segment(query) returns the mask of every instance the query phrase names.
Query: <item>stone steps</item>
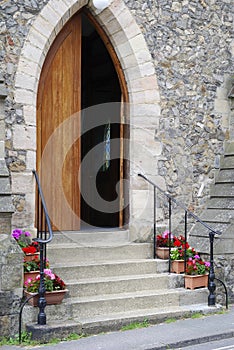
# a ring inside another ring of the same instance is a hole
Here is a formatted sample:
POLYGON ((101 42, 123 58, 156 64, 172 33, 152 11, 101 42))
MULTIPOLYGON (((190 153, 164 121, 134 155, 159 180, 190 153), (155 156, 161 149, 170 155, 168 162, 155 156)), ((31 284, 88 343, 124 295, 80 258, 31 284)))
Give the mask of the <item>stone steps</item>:
POLYGON ((151 259, 146 259, 130 260, 126 259, 125 261, 108 261, 104 262, 76 264, 74 263, 67 263, 63 265, 59 264, 52 265, 53 270, 64 279, 68 278, 68 280, 70 275, 74 279, 81 279, 94 278, 96 275, 99 278, 115 276, 122 275, 120 276, 126 275, 149 274, 160 272, 165 272, 168 268, 168 262, 164 260, 159 261, 151 259))
POLYGON ((164 307, 176 306, 200 303, 204 302, 207 298, 207 290, 205 289, 201 292, 184 290, 184 288, 177 288, 175 289, 167 289, 138 291, 133 293, 104 294, 96 296, 79 298, 73 298, 72 302, 73 314, 77 314, 81 319, 85 317, 89 318, 103 315, 107 315, 115 313, 120 313, 128 311, 148 309, 157 305, 164 307), (192 301, 192 295, 196 296, 192 301))
POLYGON ((153 252, 152 248, 152 244, 146 243, 133 243, 131 244, 129 243, 110 246, 98 246, 100 247, 92 246, 81 246, 77 244, 73 243, 68 243, 52 245, 48 245, 48 256, 52 265, 57 261, 59 255, 59 262, 64 263, 76 261, 94 262, 103 261, 113 261, 117 260, 117 261, 126 259, 127 256, 129 260, 130 259, 148 259, 152 258, 153 252))
POLYGON ((117 290, 119 294, 122 293, 142 291, 147 290, 154 290, 171 288, 171 284, 175 286, 177 282, 177 284, 183 285, 183 278, 177 278, 177 281, 169 281, 167 274, 150 274, 136 275, 114 276, 103 278, 88 279, 84 279, 76 281, 67 282, 67 288, 69 289, 69 293, 70 297, 86 297, 94 295, 101 295, 105 290, 105 294, 115 294, 117 290))
MULTIPOLYGON (((68 291, 61 305, 47 305, 46 310, 48 332, 59 337, 72 331, 80 334, 84 332, 88 334, 120 329, 124 325, 133 322, 142 322, 147 319, 155 323, 167 317, 180 317, 189 313, 194 308, 199 305, 202 310, 207 310, 208 289, 187 290, 183 288, 184 284, 184 275, 168 274, 168 260, 152 259, 152 243, 134 243, 126 242, 126 235, 120 235, 119 241, 103 232, 98 244, 95 233, 87 233, 82 244, 81 236, 62 236, 63 243, 61 244, 58 235, 48 250, 48 257, 53 271, 63 279, 67 285, 68 291)), ((37 320, 38 309, 26 305, 25 312, 28 325, 27 329, 34 334, 43 333, 43 337, 47 332, 43 326, 43 331, 34 324, 37 320)))
MULTIPOLYGON (((214 248, 216 253, 225 251, 226 253, 233 249, 230 245, 231 242, 232 228, 234 216, 234 142, 227 142, 225 145, 225 152, 220 161, 220 168, 215 177, 215 182, 210 191, 210 197, 207 203, 207 207, 200 216, 202 220, 215 230, 223 233, 219 236, 215 236, 214 248)), ((189 243, 199 251, 205 253, 209 253, 209 242, 205 243, 204 238, 207 237, 208 239, 209 231, 204 227, 198 223, 196 223, 190 232, 189 237, 189 243)))

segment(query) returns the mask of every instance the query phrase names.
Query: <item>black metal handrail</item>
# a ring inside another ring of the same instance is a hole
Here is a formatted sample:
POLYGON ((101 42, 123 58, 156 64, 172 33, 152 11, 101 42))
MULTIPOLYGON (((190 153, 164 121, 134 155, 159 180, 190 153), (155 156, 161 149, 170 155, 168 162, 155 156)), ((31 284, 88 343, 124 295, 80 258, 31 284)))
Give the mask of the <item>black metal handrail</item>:
MULTIPOLYGON (((159 186, 149 179, 145 175, 139 174, 137 175, 142 178, 154 187, 154 226, 153 239, 154 249, 153 247, 154 255, 154 260, 156 257, 156 246, 157 242, 156 237, 156 190, 158 190, 168 199, 169 223, 169 239, 171 242, 171 231, 172 209, 172 201, 179 207, 183 209, 185 213, 185 243, 187 243, 187 222, 188 216, 192 217, 209 231, 210 253, 210 261, 209 278, 208 287, 209 291, 208 302, 208 306, 214 306, 216 301, 215 295, 215 291, 216 287, 214 280, 215 280, 214 264, 213 247, 214 239, 215 235, 219 235, 223 234, 219 231, 215 230, 209 225, 202 220, 196 215, 188 209, 187 209, 185 205, 181 203, 159 187, 159 186)), ((171 259, 170 254, 171 250, 171 246, 169 246, 169 274, 171 271, 171 259)), ((185 248, 184 262, 186 268, 186 250, 185 248)))
POLYGON ((53 233, 50 220, 47 209, 44 197, 42 190, 37 172, 34 170, 32 171, 36 180, 37 188, 37 220, 36 218, 37 224, 37 237, 32 240, 39 243, 40 259, 40 283, 38 293, 39 293, 38 308, 39 306, 38 323, 40 325, 46 325, 46 317, 45 310, 46 304, 45 293, 46 291, 44 279, 44 270, 46 263, 46 250, 47 244, 51 241, 53 237, 53 233))

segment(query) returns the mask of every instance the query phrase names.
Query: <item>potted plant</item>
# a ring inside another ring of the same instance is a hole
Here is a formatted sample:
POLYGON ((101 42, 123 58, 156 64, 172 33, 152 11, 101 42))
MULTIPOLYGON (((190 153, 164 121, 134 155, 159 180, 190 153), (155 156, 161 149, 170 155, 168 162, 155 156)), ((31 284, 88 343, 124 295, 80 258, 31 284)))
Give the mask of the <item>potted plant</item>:
POLYGON ((207 287, 208 285, 208 274, 210 267, 210 263, 207 261, 203 261, 203 259, 197 254, 192 257, 188 258, 188 260, 186 265, 185 284, 185 288, 189 289, 193 289, 203 287, 207 287))
POLYGON ((31 238, 31 234, 30 232, 19 229, 14 229, 12 232, 12 236, 17 242, 21 248, 25 255, 25 259, 28 260, 30 260, 39 255, 38 251, 39 251, 38 243, 36 242, 32 242, 31 238))
POLYGON ((191 247, 190 246, 183 236, 180 236, 174 240, 174 246, 171 250, 170 257, 172 261, 171 268, 171 272, 179 273, 183 273, 185 270, 185 256, 187 262, 188 258, 193 257, 196 253, 195 249, 191 247))
POLYGON ((176 238, 174 235, 167 230, 161 234, 156 236, 156 254, 158 258, 165 259, 169 259, 169 251, 170 251, 169 247, 173 247, 174 246, 174 242, 176 238))
MULTIPOLYGON (((24 283, 25 283, 27 279, 32 278, 30 279, 35 279, 38 274, 40 274, 40 261, 39 256, 35 256, 30 260, 24 259, 23 268, 24 266, 24 283)), ((47 259, 44 265, 44 266, 47 270, 49 267, 49 262, 47 259)))
MULTIPOLYGON (((57 275, 52 272, 51 269, 44 269, 44 280, 46 292, 45 295, 47 305, 57 304, 61 303, 64 297, 66 292, 67 292, 66 285, 62 279, 57 275)), ((29 303, 33 306, 37 306, 38 304, 39 295, 38 293, 40 282, 40 274, 38 274, 35 279, 30 279, 32 278, 27 279, 25 283, 24 284, 24 293, 27 298, 31 297, 33 298, 29 299, 29 303)))

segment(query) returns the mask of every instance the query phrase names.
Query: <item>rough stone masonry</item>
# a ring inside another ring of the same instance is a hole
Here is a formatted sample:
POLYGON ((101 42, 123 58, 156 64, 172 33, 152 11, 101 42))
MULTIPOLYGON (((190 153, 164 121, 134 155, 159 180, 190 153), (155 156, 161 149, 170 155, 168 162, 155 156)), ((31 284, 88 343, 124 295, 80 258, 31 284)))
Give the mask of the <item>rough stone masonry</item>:
MULTIPOLYGON (((234 123, 228 95, 234 82, 234 70, 233 59, 234 55, 233 32, 233 0, 124 0, 141 29, 153 60, 159 87, 161 111, 159 125, 155 130, 155 142, 160 142, 162 151, 157 160, 155 175, 162 179, 168 192, 183 202, 191 209, 198 213, 202 210, 209 195, 209 186, 213 183, 214 173, 219 163, 219 157, 224 153, 224 142, 234 138, 234 123)), ((22 49, 31 26, 49 0, 2 0, 0 4, 0 70, 6 92, 0 99, 0 160, 5 160, 8 172, 3 174, 4 181, 15 179, 15 183, 21 189, 12 194, 13 210, 13 223, 24 228, 32 224, 34 218, 27 206, 25 183, 22 182, 21 173, 35 166, 35 148, 28 149, 27 142, 34 136, 35 125, 26 124, 23 106, 14 100, 15 76, 22 49)), ((4 230, 11 229, 8 217, 4 219, 4 230)), ((163 207, 162 221, 167 218, 167 209, 163 207)), ((175 219, 179 222, 181 217, 179 213, 175 219)), ((12 298, 18 300, 16 291, 12 298)), ((60 3, 68 4, 70 0, 65 0, 60 3)), ((3 274, 3 262, 0 267, 3 274)), ((30 116, 30 107, 27 112, 30 116)))

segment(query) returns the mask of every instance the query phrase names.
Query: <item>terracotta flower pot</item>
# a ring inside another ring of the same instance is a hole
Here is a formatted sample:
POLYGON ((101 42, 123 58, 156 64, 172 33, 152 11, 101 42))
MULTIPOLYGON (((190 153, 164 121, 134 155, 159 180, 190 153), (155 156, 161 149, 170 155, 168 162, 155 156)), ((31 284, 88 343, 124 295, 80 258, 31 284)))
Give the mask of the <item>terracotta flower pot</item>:
POLYGON ((184 260, 173 260, 171 264, 171 272, 178 273, 176 274, 184 273, 185 269, 184 268, 184 260))
POLYGON ((35 258, 39 258, 39 252, 35 252, 37 253, 29 254, 25 254, 24 256, 24 260, 27 261, 31 261, 35 259, 35 258))
POLYGON ((169 247, 157 247, 156 250, 156 256, 161 259, 169 259, 169 247))
MULTIPOLYGON (((68 290, 66 289, 64 290, 59 290, 45 293, 45 297, 46 299, 47 305, 52 305, 61 304, 62 301, 65 295, 68 290)), ((33 307, 38 306, 38 301, 39 297, 38 293, 32 293, 25 291, 24 290, 24 295, 28 298, 32 296, 32 298, 28 301, 30 305, 35 306, 33 307)))
POLYGON ((39 273, 40 275, 40 271, 33 271, 29 272, 24 272, 24 283, 30 278, 34 280, 39 273))
POLYGON ((204 274, 206 275, 185 275, 185 288, 188 289, 193 289, 197 288, 206 287, 208 286, 208 274, 204 274))

